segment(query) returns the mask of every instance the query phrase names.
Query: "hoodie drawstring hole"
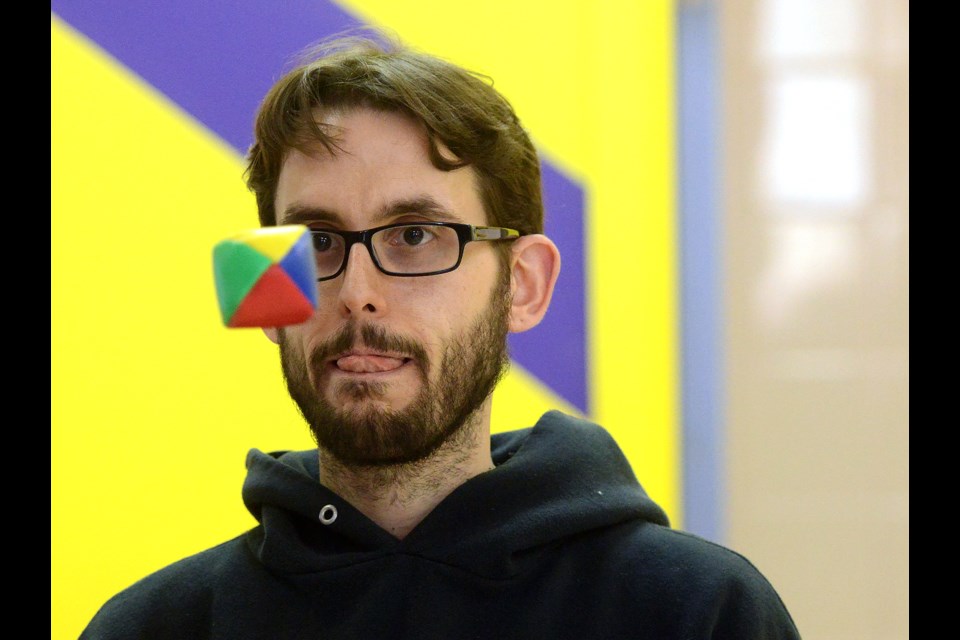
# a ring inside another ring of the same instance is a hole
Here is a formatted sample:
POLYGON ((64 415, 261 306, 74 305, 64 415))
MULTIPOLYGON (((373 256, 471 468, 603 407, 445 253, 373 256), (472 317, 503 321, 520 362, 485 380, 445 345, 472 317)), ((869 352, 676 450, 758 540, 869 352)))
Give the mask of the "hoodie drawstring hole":
POLYGON ((327 525, 331 524, 336 520, 338 513, 336 507, 331 504, 323 506, 319 513, 319 519, 322 524, 327 525))

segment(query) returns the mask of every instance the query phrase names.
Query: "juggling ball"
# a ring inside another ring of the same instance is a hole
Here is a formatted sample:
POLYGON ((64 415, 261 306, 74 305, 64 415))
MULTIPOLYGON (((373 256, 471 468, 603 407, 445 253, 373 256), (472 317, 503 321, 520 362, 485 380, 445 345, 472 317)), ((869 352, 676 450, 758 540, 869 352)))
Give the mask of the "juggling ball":
POLYGON ((220 242, 214 247, 213 256, 215 284, 223 324, 229 328, 250 327, 276 327, 302 323, 308 319, 317 307, 317 283, 316 268, 311 236, 307 227, 300 225, 285 225, 247 230, 220 242))

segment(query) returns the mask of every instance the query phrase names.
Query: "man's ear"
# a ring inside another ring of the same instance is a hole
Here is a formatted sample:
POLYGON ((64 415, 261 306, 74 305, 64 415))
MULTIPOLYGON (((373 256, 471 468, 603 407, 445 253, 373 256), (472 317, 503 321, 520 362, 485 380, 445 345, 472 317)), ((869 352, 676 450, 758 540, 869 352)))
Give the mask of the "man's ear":
POLYGON ((560 270, 560 254, 558 248, 546 235, 534 234, 520 237, 511 244, 511 283, 512 301, 510 310, 508 327, 510 332, 518 333, 534 327, 541 321, 547 311, 560 270))
POLYGON ((278 344, 278 340, 279 338, 278 333, 278 329, 275 327, 263 327, 262 329, 264 333, 274 344, 278 344))

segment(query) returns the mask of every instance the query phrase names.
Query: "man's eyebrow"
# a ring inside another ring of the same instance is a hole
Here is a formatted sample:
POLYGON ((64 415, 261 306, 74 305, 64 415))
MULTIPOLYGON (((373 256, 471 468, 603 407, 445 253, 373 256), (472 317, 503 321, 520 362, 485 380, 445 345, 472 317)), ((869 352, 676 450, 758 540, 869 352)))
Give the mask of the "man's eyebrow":
POLYGON ((321 207, 315 207, 297 204, 293 204, 285 210, 280 218, 283 224, 305 224, 323 222, 338 224, 342 223, 342 218, 336 213, 321 207))
POLYGON ((397 200, 384 207, 374 219, 375 222, 384 222, 392 218, 405 214, 414 214, 445 221, 458 220, 457 215, 431 196, 427 195, 422 195, 414 197, 397 200))
MULTIPOLYGON (((415 197, 396 200, 383 207, 372 219, 373 224, 385 223, 391 219, 406 214, 412 214, 430 218, 440 221, 458 221, 459 217, 430 195, 421 195, 415 197)), ((291 204, 278 218, 278 223, 285 224, 298 224, 327 223, 338 226, 344 226, 343 218, 336 212, 319 207, 296 204, 291 204)))

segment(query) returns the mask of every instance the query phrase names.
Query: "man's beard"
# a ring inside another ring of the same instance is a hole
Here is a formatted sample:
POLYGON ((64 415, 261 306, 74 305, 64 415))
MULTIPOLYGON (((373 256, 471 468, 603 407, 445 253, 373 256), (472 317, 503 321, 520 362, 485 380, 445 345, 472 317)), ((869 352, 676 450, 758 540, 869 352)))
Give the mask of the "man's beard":
POLYGON ((403 410, 384 409, 377 400, 385 391, 385 383, 344 381, 330 391, 333 398, 347 396, 358 408, 351 410, 337 408, 312 385, 304 355, 289 343, 283 330, 278 332, 282 367, 288 390, 307 423, 318 446, 344 464, 364 466, 391 466, 411 463, 425 459, 447 441, 464 435, 465 428, 507 370, 509 363, 507 342, 510 289, 509 271, 501 267, 502 274, 493 292, 488 308, 470 328, 447 343, 433 381, 429 379, 430 366, 425 349, 420 344, 375 325, 351 323, 311 352, 309 361, 316 381, 321 379, 323 369, 331 358, 358 345, 358 336, 367 348, 412 356, 421 378, 421 391, 403 410))

